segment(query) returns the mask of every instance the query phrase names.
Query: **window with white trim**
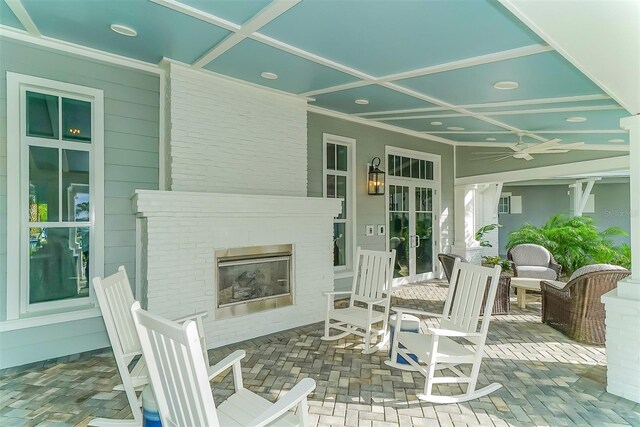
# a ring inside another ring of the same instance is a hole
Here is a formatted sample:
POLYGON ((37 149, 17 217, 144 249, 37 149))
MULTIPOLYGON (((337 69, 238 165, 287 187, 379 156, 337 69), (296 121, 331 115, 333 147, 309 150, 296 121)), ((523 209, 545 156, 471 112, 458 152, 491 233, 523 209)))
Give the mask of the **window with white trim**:
POLYGON ((18 113, 8 117, 9 139, 8 161, 12 164, 8 183, 9 227, 15 227, 15 233, 8 237, 10 247, 16 250, 8 251, 8 264, 13 266, 8 273, 7 309, 8 319, 63 311, 93 304, 90 286, 90 278, 103 273, 103 238, 102 234, 103 166, 103 100, 102 91, 8 72, 9 107, 18 113))
POLYGON ((346 138, 338 137, 325 134, 323 139, 324 153, 324 167, 323 178, 324 188, 323 192, 325 197, 342 199, 342 210, 334 220, 333 253, 334 266, 337 271, 350 270, 352 266, 353 250, 353 237, 354 197, 354 189, 353 165, 354 153, 353 140, 346 138))
POLYGON ((498 209, 498 214, 510 214, 511 212, 511 207, 510 209, 511 201, 511 197, 509 196, 501 196, 499 200, 498 209))

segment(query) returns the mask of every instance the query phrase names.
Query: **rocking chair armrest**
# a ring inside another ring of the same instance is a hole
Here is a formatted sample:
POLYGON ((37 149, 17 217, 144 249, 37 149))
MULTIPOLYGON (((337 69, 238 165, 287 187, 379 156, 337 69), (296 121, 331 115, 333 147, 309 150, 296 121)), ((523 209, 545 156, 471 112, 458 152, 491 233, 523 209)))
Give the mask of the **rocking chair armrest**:
POLYGON ((300 403, 301 401, 306 400, 308 395, 315 389, 316 385, 315 380, 308 378, 304 378, 289 391, 271 406, 260 414, 247 424, 248 426, 259 427, 264 426, 272 422, 285 413, 300 403))
POLYGON ((413 309, 400 307, 390 307, 392 308, 390 309, 399 314, 407 314, 420 315, 430 317, 441 318, 443 314, 432 313, 430 312, 413 309))
POLYGON ((182 323, 188 320, 192 320, 196 321, 196 319, 206 317, 208 314, 207 310, 191 314, 178 318, 172 320, 177 323, 182 323))
POLYGON ((359 298, 356 300, 364 303, 370 306, 373 305, 380 305, 385 303, 385 302, 389 300, 387 298, 377 299, 363 298, 359 298))
POLYGON ((323 292, 323 295, 328 296, 336 295, 341 294, 350 294, 353 292, 351 291, 330 291, 328 292, 323 292))
POLYGON ((446 329, 429 327, 427 328, 428 332, 432 334, 437 336, 456 337, 470 338, 475 337, 479 337, 482 335, 476 332, 469 333, 446 329))
POLYGON ((238 362, 238 368, 240 360, 244 358, 247 353, 243 350, 237 350, 227 356, 219 362, 209 368, 208 372, 210 380, 223 372, 238 362))

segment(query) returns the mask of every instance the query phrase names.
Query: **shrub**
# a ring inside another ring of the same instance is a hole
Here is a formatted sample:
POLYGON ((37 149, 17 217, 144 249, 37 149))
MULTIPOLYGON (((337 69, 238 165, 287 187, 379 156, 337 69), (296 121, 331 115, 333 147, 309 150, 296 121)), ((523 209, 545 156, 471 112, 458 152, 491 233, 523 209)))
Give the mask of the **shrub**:
POLYGON ((600 233, 591 217, 567 217, 561 214, 553 215, 542 227, 537 227, 531 224, 526 224, 522 227, 511 232, 508 237, 507 249, 519 244, 530 243, 541 245, 549 250, 553 255, 557 262, 562 264, 564 274, 570 274, 578 268, 587 265, 595 263, 612 263, 628 268, 630 261, 630 249, 627 244, 620 247, 614 247, 609 237, 618 235, 623 236, 628 234, 618 227, 610 227, 600 233))

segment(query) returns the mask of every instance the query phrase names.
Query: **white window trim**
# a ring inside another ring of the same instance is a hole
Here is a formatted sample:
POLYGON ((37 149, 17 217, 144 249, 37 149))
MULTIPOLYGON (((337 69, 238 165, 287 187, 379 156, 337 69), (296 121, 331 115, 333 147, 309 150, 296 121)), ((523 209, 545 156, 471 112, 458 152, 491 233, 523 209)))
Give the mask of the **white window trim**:
MULTIPOLYGON (((510 192, 504 192, 502 193, 501 193, 499 198, 501 199, 506 197, 510 199, 512 195, 512 193, 510 192)), ((499 204, 498 207, 498 214, 503 215, 510 215, 511 213, 511 200, 509 200, 509 212, 507 213, 500 213, 499 210, 499 204)))
POLYGON ((24 228, 21 224, 23 220, 22 209, 24 197, 21 176, 21 156, 23 151, 21 134, 22 114, 20 91, 21 87, 28 87, 35 91, 47 93, 52 91, 62 96, 66 93, 72 96, 92 98, 93 156, 91 167, 93 172, 90 177, 91 214, 94 226, 90 235, 92 275, 103 276, 104 266, 104 99, 102 90, 15 73, 7 72, 7 264, 7 321, 35 316, 52 318, 48 323, 58 323, 77 317, 77 310, 95 310, 95 301, 91 289, 88 299, 78 297, 70 307, 65 302, 56 309, 52 306, 52 311, 26 312, 24 294, 27 284, 26 277, 22 273, 26 264, 22 251, 20 235, 24 228))
POLYGON ((345 238, 346 266, 340 266, 334 267, 334 278, 339 279, 353 276, 353 267, 356 261, 355 258, 356 253, 355 248, 357 236, 356 235, 356 175, 356 139, 325 133, 323 133, 323 141, 322 148, 323 164, 322 191, 323 197, 327 198, 327 174, 330 173, 347 176, 348 180, 347 189, 347 196, 349 200, 347 208, 346 234, 345 238), (329 143, 345 145, 348 147, 348 154, 350 158, 347 172, 333 171, 327 171, 327 161, 326 148, 329 143))

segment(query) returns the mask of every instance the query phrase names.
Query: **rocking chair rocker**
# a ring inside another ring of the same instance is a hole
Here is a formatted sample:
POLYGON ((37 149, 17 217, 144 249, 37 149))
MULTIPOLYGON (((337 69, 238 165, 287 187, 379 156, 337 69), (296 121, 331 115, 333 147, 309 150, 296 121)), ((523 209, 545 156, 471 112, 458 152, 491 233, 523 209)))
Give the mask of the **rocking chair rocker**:
POLYGON ((392 290, 393 267, 395 262, 395 250, 388 252, 363 250, 358 246, 357 253, 358 267, 354 273, 352 291, 332 292, 327 292, 327 310, 323 340, 336 340, 351 334, 362 336, 365 340, 363 354, 369 354, 378 350, 388 342, 389 334, 388 325, 390 301, 392 290), (344 308, 334 308, 334 297, 341 294, 350 295, 349 307, 344 308), (336 329, 343 332, 336 335, 330 335, 330 328, 336 329), (382 328, 374 330, 374 325, 382 321, 382 328), (374 310, 374 306, 382 307, 383 311, 374 310), (372 341, 377 339, 377 345, 371 346, 372 341), (332 318, 337 322, 331 322, 332 318))
POLYGON ((464 263, 456 259, 453 269, 448 293, 442 315, 405 308, 392 308, 397 314, 396 334, 393 341, 390 361, 384 361, 389 366, 404 370, 419 371, 426 379, 423 393, 416 396, 420 399, 432 403, 456 403, 475 399, 493 392, 502 386, 497 382, 480 389, 476 389, 477 382, 493 305, 500 275, 500 267, 496 266, 492 269, 464 263), (440 318, 439 327, 428 327, 425 333, 402 332, 401 325, 403 314, 419 315, 440 318), (433 394, 433 384, 467 384, 466 393, 452 396, 444 396, 433 394), (490 288, 484 306, 484 315, 480 323, 480 311, 486 286, 490 288), (449 369, 455 376, 435 376, 435 370, 449 369), (469 376, 456 367, 462 364, 472 364, 469 376), (410 364, 404 365, 396 362, 399 354, 410 364), (472 349, 458 342, 463 339, 474 345, 472 349), (423 361, 426 365, 419 364, 423 361))

